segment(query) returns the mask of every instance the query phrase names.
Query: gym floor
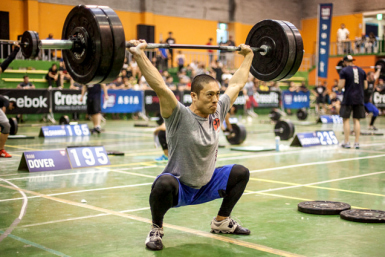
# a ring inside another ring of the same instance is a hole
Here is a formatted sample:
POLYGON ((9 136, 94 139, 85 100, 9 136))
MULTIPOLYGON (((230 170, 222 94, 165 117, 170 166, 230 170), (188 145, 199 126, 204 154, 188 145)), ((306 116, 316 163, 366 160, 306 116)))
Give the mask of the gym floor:
MULTIPOLYGON (((361 136, 361 149, 343 149, 338 146, 329 146, 305 148, 288 147, 292 140, 281 142, 281 151, 261 152, 257 153, 232 151, 222 133, 219 141, 227 147, 219 149, 217 166, 236 163, 246 166, 252 173, 245 193, 231 214, 252 232, 250 236, 218 235, 209 233, 211 220, 217 214, 221 200, 200 205, 171 209, 166 215, 163 241, 165 249, 159 252, 152 252, 145 249, 144 241, 150 229, 151 216, 148 201, 151 185, 154 179, 163 169, 166 163, 153 161, 162 154, 160 149, 154 149, 153 128, 136 128, 133 121, 108 121, 104 126, 105 133, 88 137, 45 139, 37 137, 30 140, 17 139, 7 141, 6 150, 15 157, 8 159, 0 159, 0 234, 4 233, 26 208, 25 215, 9 236, 0 243, 0 256, 7 256, 220 256, 385 256, 385 225, 360 223, 342 220, 339 216, 326 216, 301 213, 297 211, 297 203, 308 200, 324 200, 347 202, 355 208, 385 209, 385 136, 361 136), (63 149, 70 145, 104 145, 107 150, 125 151, 125 156, 110 156, 111 165, 102 167, 34 173, 17 171, 23 151, 32 150, 63 149), (18 189, 8 184, 4 180, 14 184, 18 189), (22 196, 21 191, 26 194, 27 200, 22 196)), ((274 133, 248 134, 243 146, 275 146, 274 133)), ((314 131, 321 129, 334 129, 339 140, 343 139, 342 124, 301 126, 296 124, 296 132, 314 131)), ((259 122, 268 119, 266 114, 252 120, 242 120, 249 130, 272 130, 273 125, 259 122)), ((40 127, 21 127, 18 134, 37 136, 40 127)), ((381 128, 385 127, 385 119, 379 118, 376 125, 381 128)), ((369 119, 362 121, 362 127, 366 129, 369 119)), ((314 116, 307 120, 315 120, 314 116)))

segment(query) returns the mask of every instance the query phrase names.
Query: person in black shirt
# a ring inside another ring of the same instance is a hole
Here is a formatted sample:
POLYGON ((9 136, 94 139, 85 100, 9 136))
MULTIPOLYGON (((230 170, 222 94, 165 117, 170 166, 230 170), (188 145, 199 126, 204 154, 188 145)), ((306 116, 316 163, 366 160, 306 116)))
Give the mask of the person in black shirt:
POLYGON ((101 132, 101 128, 100 126, 102 117, 101 114, 101 91, 103 88, 105 103, 108 99, 108 97, 107 88, 105 84, 92 84, 90 85, 83 85, 80 101, 83 101, 83 98, 86 91, 87 91, 87 114, 91 116, 91 119, 93 123, 94 127, 91 131, 92 134, 96 132, 96 133, 100 134, 101 132))
POLYGON ((52 86, 53 82, 56 82, 56 85, 59 89, 60 87, 60 77, 59 70, 57 68, 57 64, 54 63, 49 70, 49 71, 45 78, 46 78, 47 82, 48 80, 49 88, 53 87, 52 86))
MULTIPOLYGON (((173 33, 171 31, 167 34, 169 35, 167 39, 166 38, 166 43, 169 44, 175 44, 176 41, 175 40, 173 37, 173 33)), ((171 67, 173 67, 173 59, 174 61, 173 54, 173 49, 168 49, 169 55, 170 53, 171 67)))
POLYGON ((17 54, 20 49, 19 45, 16 42, 14 45, 14 49, 11 53, 0 65, 0 74, 4 72, 12 61, 15 59, 17 54))
POLYGON ((222 83, 223 82, 222 79, 223 72, 222 67, 220 67, 218 60, 216 60, 211 64, 211 68, 215 73, 215 77, 218 82, 223 86, 222 83))
POLYGON ((314 87, 313 93, 316 97, 316 112, 319 113, 321 112, 320 107, 322 107, 322 111, 324 112, 325 111, 325 107, 327 90, 325 86, 323 86, 321 81, 319 81, 317 86, 314 87))
POLYGON ((379 114, 379 110, 373 104, 371 99, 375 88, 375 81, 379 78, 381 70, 381 66, 377 68, 376 72, 371 71, 367 74, 368 88, 364 90, 364 105, 367 113, 372 113, 373 115, 368 129, 371 130, 377 130, 377 129, 374 125, 374 123, 379 114))
POLYGON ((353 117, 355 137, 355 141, 354 148, 359 149, 360 123, 360 119, 365 118, 364 97, 364 89, 367 89, 368 85, 365 71, 358 67, 353 64, 354 58, 350 55, 348 55, 343 58, 344 64, 347 66, 341 70, 339 74, 340 78, 338 86, 340 91, 343 87, 345 89, 342 103, 340 111, 340 115, 343 119, 344 134, 345 140, 341 146, 344 148, 350 148, 349 138, 350 132, 350 127, 349 120, 352 111, 353 113, 353 117))
POLYGON ((17 89, 35 89, 35 87, 30 81, 29 83, 29 79, 28 75, 25 75, 23 78, 23 82, 20 83, 17 87, 17 89))
POLYGON ((7 108, 10 110, 16 108, 16 102, 14 101, 10 101, 6 98, 4 96, 0 95, 0 126, 1 130, 0 139, 0 158, 11 158, 12 156, 5 151, 5 144, 8 138, 10 131, 10 124, 8 119, 5 114, 7 108))

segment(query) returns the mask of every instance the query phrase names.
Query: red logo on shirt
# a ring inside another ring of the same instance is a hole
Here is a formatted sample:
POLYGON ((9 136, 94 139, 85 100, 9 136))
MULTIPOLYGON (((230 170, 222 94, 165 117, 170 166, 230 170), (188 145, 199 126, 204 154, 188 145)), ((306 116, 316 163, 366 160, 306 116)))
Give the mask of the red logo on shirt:
POLYGON ((219 118, 216 118, 213 122, 214 131, 215 130, 217 130, 220 126, 220 122, 219 118))

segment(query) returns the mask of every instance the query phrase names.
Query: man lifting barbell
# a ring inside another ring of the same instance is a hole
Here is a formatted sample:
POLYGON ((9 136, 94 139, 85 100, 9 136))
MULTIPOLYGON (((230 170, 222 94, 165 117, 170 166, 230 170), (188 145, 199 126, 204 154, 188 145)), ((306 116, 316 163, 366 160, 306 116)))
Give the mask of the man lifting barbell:
POLYGON ((16 102, 14 101, 10 101, 4 97, 4 96, 0 95, 0 125, 1 129, 0 140, 0 157, 5 158, 10 158, 13 156, 11 155, 5 151, 5 144, 7 140, 10 133, 11 127, 11 126, 8 119, 5 114, 6 113, 6 109, 12 110, 17 107, 16 106, 16 102))
POLYGON ((130 51, 135 57, 144 77, 151 87, 157 94, 160 100, 161 114, 165 120, 166 126, 166 132, 169 148, 169 162, 162 174, 158 176, 154 182, 150 196, 150 202, 153 226, 146 239, 146 247, 152 250, 159 250, 163 249, 162 239, 163 235, 163 217, 170 208, 207 202, 223 197, 223 202, 217 216, 211 223, 211 232, 216 233, 250 234, 249 230, 240 226, 237 222, 230 218, 230 213, 243 193, 249 178, 249 170, 241 165, 228 165, 215 169, 218 147, 219 132, 225 116, 246 83, 254 54, 249 46, 242 45, 239 53, 245 57, 243 62, 230 81, 229 86, 223 96, 219 98, 220 90, 218 82, 210 76, 204 74, 195 77, 192 83, 191 90, 192 104, 188 108, 178 102, 171 90, 168 89, 159 73, 144 53, 147 43, 143 40, 139 41, 129 41, 136 47, 131 47, 130 51))

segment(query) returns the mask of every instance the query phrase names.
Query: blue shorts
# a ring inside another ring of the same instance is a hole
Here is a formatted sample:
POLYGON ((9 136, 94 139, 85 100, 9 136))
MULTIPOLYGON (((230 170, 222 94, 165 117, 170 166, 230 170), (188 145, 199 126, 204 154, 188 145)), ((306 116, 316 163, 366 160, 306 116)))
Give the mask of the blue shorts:
POLYGON ((172 174, 168 173, 162 173, 155 179, 154 183, 160 176, 165 175, 170 175, 176 178, 178 182, 179 186, 178 199, 178 203, 175 207, 179 207, 183 206, 200 204, 214 200, 222 197, 220 192, 225 192, 227 187, 229 176, 234 164, 231 164, 216 168, 210 181, 206 185, 199 189, 195 189, 181 183, 177 177, 172 174))
POLYGON ((365 108, 368 113, 373 113, 373 116, 376 117, 379 115, 379 110, 370 102, 364 104, 365 108))

